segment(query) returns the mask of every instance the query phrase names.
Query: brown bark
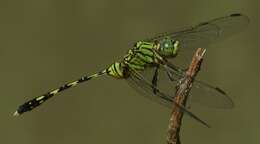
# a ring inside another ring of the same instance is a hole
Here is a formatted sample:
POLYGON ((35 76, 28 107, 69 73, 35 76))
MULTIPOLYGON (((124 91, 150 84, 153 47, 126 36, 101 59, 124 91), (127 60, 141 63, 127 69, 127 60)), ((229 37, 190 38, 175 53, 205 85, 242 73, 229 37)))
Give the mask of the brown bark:
MULTIPOLYGON (((195 53, 189 66, 186 72, 186 76, 181 80, 180 81, 175 94, 174 100, 180 105, 181 105, 185 106, 188 98, 189 93, 192 87, 192 83, 198 72, 199 71, 203 56, 206 50, 202 48, 198 48, 195 53)), ((171 116, 168 128, 167 141, 168 144, 180 144, 180 130, 182 121, 183 113, 181 112, 173 106, 173 110, 171 116)))

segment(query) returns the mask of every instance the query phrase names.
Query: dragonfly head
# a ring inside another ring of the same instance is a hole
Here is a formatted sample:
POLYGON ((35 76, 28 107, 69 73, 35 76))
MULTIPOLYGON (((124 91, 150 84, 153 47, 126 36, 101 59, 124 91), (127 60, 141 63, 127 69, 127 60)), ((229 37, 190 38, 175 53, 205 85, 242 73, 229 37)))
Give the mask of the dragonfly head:
POLYGON ((162 56, 175 57, 177 54, 178 53, 179 41, 168 38, 166 38, 164 39, 159 41, 160 47, 158 48, 159 52, 162 56))

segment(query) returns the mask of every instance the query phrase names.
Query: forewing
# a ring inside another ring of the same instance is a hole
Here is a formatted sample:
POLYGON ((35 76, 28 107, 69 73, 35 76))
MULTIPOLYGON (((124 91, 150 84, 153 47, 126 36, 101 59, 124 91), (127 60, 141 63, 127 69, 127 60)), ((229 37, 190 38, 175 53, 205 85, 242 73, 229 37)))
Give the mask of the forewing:
POLYGON ((224 39, 243 30, 248 24, 250 19, 246 16, 241 14, 233 14, 231 15, 214 19, 210 20, 211 21, 204 22, 194 26, 183 28, 181 30, 173 32, 165 33, 159 35, 149 39, 146 40, 149 41, 159 41, 167 37, 169 37, 174 40, 178 40, 180 43, 179 47, 178 58, 180 57, 182 60, 179 61, 187 62, 196 48, 208 48, 207 46, 211 43, 213 43, 222 39, 224 39))
MULTIPOLYGON (((136 71, 130 68, 130 75, 128 79, 127 77, 127 80, 132 87, 137 90, 149 94, 146 96, 150 95, 148 98, 152 100, 156 101, 169 107, 174 106, 175 106, 177 110, 186 114, 190 116, 204 125, 205 125, 209 127, 207 123, 203 121, 195 115, 189 111, 183 106, 175 102, 172 96, 165 94, 157 88, 153 86, 153 84, 146 79, 140 74, 136 71), (155 91, 157 92, 154 92, 155 91)), ((174 87, 173 89, 175 89, 174 87)))
POLYGON ((249 22, 249 18, 247 16, 240 14, 231 14, 231 15, 214 19, 211 20, 206 22, 203 22, 197 25, 185 28, 182 28, 182 30, 173 32, 165 33, 159 35, 149 39, 146 40, 151 41, 155 41, 155 40, 159 41, 165 38, 166 37, 170 37, 171 39, 178 40, 181 42, 181 47, 190 48, 196 48, 202 44, 208 44, 211 42, 228 37, 242 30, 247 26, 249 22))

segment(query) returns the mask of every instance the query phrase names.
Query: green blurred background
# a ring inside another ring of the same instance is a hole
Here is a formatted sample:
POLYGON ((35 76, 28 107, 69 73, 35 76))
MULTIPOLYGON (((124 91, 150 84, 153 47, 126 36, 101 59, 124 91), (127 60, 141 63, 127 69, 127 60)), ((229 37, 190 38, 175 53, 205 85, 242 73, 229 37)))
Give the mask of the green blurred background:
POLYGON ((103 77, 81 85, 68 91, 49 101, 37 109, 20 117, 11 117, 18 106, 27 100, 59 86, 64 83, 78 78, 85 74, 94 73, 106 67, 119 58, 138 40, 153 36, 154 34, 185 26, 196 24, 203 21, 237 12, 244 13, 250 17, 251 23, 247 29, 231 38, 220 42, 209 47, 199 77, 211 83, 222 86, 234 99, 236 106, 233 110, 220 110, 192 104, 192 111, 210 124, 212 128, 208 129, 188 117, 184 117, 184 123, 182 127, 181 138, 183 144, 232 144, 256 144, 260 142, 259 138, 260 116, 258 109, 260 108, 259 86, 259 55, 260 51, 258 35, 260 22, 259 11, 259 2, 255 0, 220 0, 216 1, 202 0, 191 1, 185 0, 163 0, 159 1, 141 0, 131 0, 127 1, 117 0, 36 0, 0 0, 0 64, 1 90, 0 103, 1 107, 0 144, 69 144, 73 143, 80 144, 118 143, 131 144, 158 144, 165 143, 166 132, 170 114, 170 110, 148 100, 137 93, 123 80, 115 80, 109 77, 103 77))

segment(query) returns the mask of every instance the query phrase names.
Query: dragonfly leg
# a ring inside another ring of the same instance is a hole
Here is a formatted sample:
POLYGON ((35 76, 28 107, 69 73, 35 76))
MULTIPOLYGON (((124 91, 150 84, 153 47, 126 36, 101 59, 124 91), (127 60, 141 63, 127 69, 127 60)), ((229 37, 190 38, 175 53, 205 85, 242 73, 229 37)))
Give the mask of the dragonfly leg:
POLYGON ((153 77, 152 82, 153 89, 153 93, 156 94, 157 92, 156 87, 157 89, 158 76, 158 72, 159 66, 156 66, 153 77))

